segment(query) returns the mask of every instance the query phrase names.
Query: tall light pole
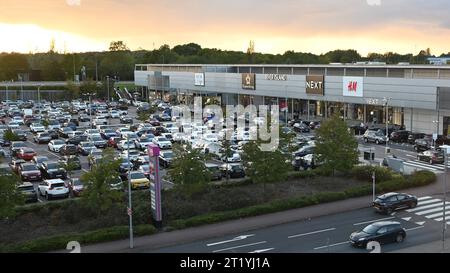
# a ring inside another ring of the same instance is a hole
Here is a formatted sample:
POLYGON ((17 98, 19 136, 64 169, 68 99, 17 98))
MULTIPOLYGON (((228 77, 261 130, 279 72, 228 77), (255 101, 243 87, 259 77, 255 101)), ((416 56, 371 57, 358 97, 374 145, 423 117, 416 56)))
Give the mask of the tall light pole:
POLYGON ((444 157, 444 190, 443 207, 443 211, 444 211, 443 215, 442 240, 443 240, 442 245, 444 251, 445 248, 445 233, 447 225, 446 220, 446 202, 447 182, 447 169, 448 159, 447 148, 445 148, 444 157))
POLYGON ((42 86, 43 85, 39 85, 38 88, 38 98, 39 112, 40 113, 41 106, 40 101, 40 89, 42 86))
POLYGON ((435 138, 433 135, 433 142, 434 150, 438 149, 437 148, 437 145, 436 141, 438 139, 439 131, 439 119, 437 120, 433 120, 432 122, 436 124, 436 140, 435 138))
MULTIPOLYGON (((129 216, 129 231, 130 243, 130 247, 132 250, 134 241, 133 236, 133 231, 132 212, 132 208, 131 189, 131 165, 128 165, 129 167, 127 178, 128 182, 128 208, 127 212, 129 216)), ((127 164, 130 164, 130 159, 129 155, 130 151, 129 146, 130 148, 129 141, 129 134, 127 134, 127 164)))
POLYGON ((109 85, 109 76, 106 76, 107 80, 107 97, 109 103, 110 100, 109 85))
POLYGON ((388 113, 389 115, 388 107, 389 101, 393 98, 388 98, 384 97, 383 99, 384 105, 385 103, 386 119, 385 121, 386 125, 386 143, 385 154, 388 154, 389 149, 388 147, 389 139, 389 135, 388 126, 389 120, 388 113))

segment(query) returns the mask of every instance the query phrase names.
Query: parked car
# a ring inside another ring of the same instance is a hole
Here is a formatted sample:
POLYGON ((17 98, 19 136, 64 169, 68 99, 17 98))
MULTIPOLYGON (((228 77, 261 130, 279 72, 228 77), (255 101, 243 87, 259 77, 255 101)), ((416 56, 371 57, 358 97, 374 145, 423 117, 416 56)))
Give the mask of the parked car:
POLYGON ((68 138, 70 133, 72 133, 74 130, 70 127, 63 127, 58 130, 58 132, 60 137, 64 138, 68 138))
POLYGON ((133 120, 132 118, 125 115, 122 115, 120 118, 120 123, 127 124, 133 124, 133 120))
POLYGON ((112 129, 105 129, 101 131, 101 135, 103 139, 108 140, 112 137, 114 137, 118 136, 116 132, 112 129))
POLYGON ((42 164, 41 172, 43 177, 43 178, 50 179, 58 178, 65 179, 67 178, 67 173, 65 169, 63 168, 61 164, 55 161, 47 161, 42 164))
POLYGON ((172 162, 174 156, 173 151, 161 151, 159 157, 159 162, 161 167, 165 168, 169 168, 172 162))
POLYGON ((118 171, 122 180, 127 180, 127 177, 128 171, 132 170, 134 167, 132 162, 127 160, 127 158, 122 158, 120 163, 118 171))
POLYGON ((58 162, 59 163, 63 166, 69 166, 73 169, 71 170, 81 170, 82 168, 80 160, 78 156, 74 155, 68 155, 70 156, 65 156, 59 159, 58 162))
POLYGON ((131 187, 134 191, 134 189, 149 188, 150 186, 150 182, 143 172, 137 171, 131 171, 129 177, 130 175, 130 179, 131 187))
POLYGON ((160 136, 162 137, 157 137, 153 138, 152 142, 157 145, 158 145, 160 149, 170 149, 172 148, 172 144, 167 138, 160 136))
POLYGON ((18 140, 23 141, 27 141, 27 135, 26 131, 18 129, 16 129, 12 131, 18 138, 18 140))
POLYGON ((417 155, 417 159, 420 161, 428 162, 431 164, 444 164, 445 160, 444 150, 427 150, 417 155))
POLYGON ((408 138, 411 133, 410 131, 402 130, 398 131, 396 131, 392 132, 390 136, 390 140, 394 142, 398 142, 403 143, 408 141, 408 138))
POLYGON ((211 176, 211 180, 221 180, 222 178, 222 173, 220 168, 218 164, 210 163, 205 163, 205 167, 206 167, 211 176))
POLYGON ((106 148, 107 146, 107 141, 100 136, 96 135, 93 135, 88 137, 88 141, 92 142, 98 148, 106 148))
POLYGON ((222 175, 223 177, 234 178, 244 178, 245 176, 245 171, 243 165, 240 163, 228 163, 221 165, 220 170, 221 168, 222 175))
POLYGON ((59 197, 68 198, 70 193, 69 189, 65 183, 62 179, 47 179, 40 183, 38 187, 38 191, 39 195, 44 196, 45 196, 47 200, 51 200, 50 199, 59 197))
POLYGON ((10 146, 11 154, 13 157, 17 156, 18 151, 22 148, 28 147, 27 146, 27 144, 25 142, 21 141, 13 141, 10 146))
POLYGON ((152 142, 153 138, 147 136, 143 136, 133 142, 135 142, 135 147, 136 149, 145 150, 149 144, 150 144, 154 143, 152 142))
POLYGON ((34 158, 33 157, 37 155, 33 148, 26 147, 22 147, 17 153, 17 158, 22 159, 26 161, 30 161, 34 158))
POLYGON ((35 164, 31 163, 24 163, 19 166, 19 168, 18 172, 22 181, 40 181, 42 178, 40 170, 39 170, 35 164))
POLYGON ((78 153, 79 153, 84 156, 90 155, 89 154, 91 150, 96 148, 94 144, 94 143, 86 141, 87 142, 80 142, 80 143, 77 147, 78 153))
POLYGON ((67 184, 71 196, 75 197, 79 197, 84 189, 84 187, 83 183, 80 178, 70 178, 67 184))
POLYGON ((67 142, 65 143, 70 144, 77 145, 81 143, 82 142, 83 142, 87 141, 88 137, 85 135, 78 135, 76 136, 71 137, 65 141, 67 142))
POLYGON ((90 121, 90 117, 89 116, 85 114, 81 114, 78 118, 79 121, 82 122, 88 122, 90 121))
POLYGON ((9 165, 11 169, 14 173, 18 174, 19 172, 20 165, 26 163, 26 161, 22 159, 13 159, 9 164, 9 165))
POLYGON ((350 235, 350 241, 353 246, 358 247, 366 247, 369 242, 374 241, 378 242, 380 244, 384 244, 394 242, 400 243, 403 242, 406 236, 406 232, 399 222, 389 221, 385 221, 381 222, 376 222, 369 225, 360 231, 354 232, 350 235))
POLYGON ((33 157, 33 158, 31 162, 35 164, 38 168, 39 169, 42 167, 42 163, 49 161, 49 158, 46 156, 37 156, 33 157))
POLYGON ((308 133, 310 132, 310 128, 307 124, 301 123, 295 123, 293 126, 294 131, 302 133, 308 133))
POLYGON ((59 153, 62 155, 66 156, 71 155, 77 155, 78 151, 77 146, 73 144, 66 144, 61 148, 59 153))
POLYGON ((58 140, 51 140, 48 144, 48 150, 57 153, 59 153, 62 148, 67 144, 62 140, 56 139, 58 140))
POLYGON ((51 136, 52 140, 58 139, 59 138, 59 134, 58 134, 57 130, 53 129, 48 129, 47 132, 51 136))
POLYGON ((46 132, 39 132, 41 133, 37 133, 33 138, 33 141, 38 144, 45 143, 43 144, 47 143, 48 144, 52 139, 50 135, 46 132))
POLYGON ((379 212, 387 214, 391 214, 395 210, 406 208, 413 208, 417 206, 418 200, 416 196, 406 194, 402 193, 398 193, 392 192, 394 193, 387 193, 377 197, 373 203, 373 207, 379 212))
POLYGON ((107 146, 110 147, 114 148, 118 148, 117 144, 121 141, 121 137, 112 137, 108 139, 107 146))
POLYGON ((26 202, 37 202, 38 200, 38 196, 33 184, 29 182, 25 182, 23 183, 17 187, 18 191, 24 195, 25 201, 26 202))
POLYGON ((424 138, 426 134, 422 133, 413 132, 408 135, 408 143, 411 144, 415 144, 415 141, 418 139, 422 139, 424 138))
POLYGON ((385 135, 383 135, 380 131, 368 130, 363 135, 364 142, 368 143, 369 142, 373 142, 377 144, 379 144, 386 143, 387 139, 385 135))
POLYGON ((417 139, 415 142, 414 148, 417 152, 430 150, 432 147, 432 140, 424 138, 422 139, 417 139))

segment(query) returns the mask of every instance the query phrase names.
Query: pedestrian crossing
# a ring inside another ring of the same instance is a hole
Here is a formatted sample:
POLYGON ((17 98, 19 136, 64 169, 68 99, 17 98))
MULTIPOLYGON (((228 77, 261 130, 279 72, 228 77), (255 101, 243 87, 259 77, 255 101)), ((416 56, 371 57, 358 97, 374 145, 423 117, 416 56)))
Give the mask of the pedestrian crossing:
POLYGON ((444 221, 444 217, 447 224, 450 224, 450 202, 445 202, 445 209, 444 206, 444 201, 438 198, 434 198, 430 196, 426 196, 418 198, 418 202, 417 207, 406 210, 406 212, 412 213, 416 215, 425 217, 425 218, 439 222, 444 221))
MULTIPOLYGON (((421 161, 416 160, 413 160, 402 163, 406 166, 417 169, 428 170, 438 174, 440 173, 444 173, 445 169, 445 165, 443 164, 431 164, 421 161)), ((447 164, 447 168, 449 169, 450 172, 450 164, 447 164)))

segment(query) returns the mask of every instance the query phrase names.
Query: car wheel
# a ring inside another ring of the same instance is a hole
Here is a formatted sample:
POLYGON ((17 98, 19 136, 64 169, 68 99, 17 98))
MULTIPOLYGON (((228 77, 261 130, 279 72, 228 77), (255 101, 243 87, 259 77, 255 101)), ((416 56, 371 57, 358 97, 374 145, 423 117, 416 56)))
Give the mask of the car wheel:
POLYGON ((417 202, 411 202, 409 206, 409 208, 415 208, 417 206, 417 202))
POLYGON ((397 234, 396 238, 396 242, 399 243, 403 242, 404 238, 404 235, 400 233, 398 234, 397 234))
POLYGON ((386 208, 386 214, 389 215, 393 212, 393 209, 392 208, 388 208, 387 210, 386 208))

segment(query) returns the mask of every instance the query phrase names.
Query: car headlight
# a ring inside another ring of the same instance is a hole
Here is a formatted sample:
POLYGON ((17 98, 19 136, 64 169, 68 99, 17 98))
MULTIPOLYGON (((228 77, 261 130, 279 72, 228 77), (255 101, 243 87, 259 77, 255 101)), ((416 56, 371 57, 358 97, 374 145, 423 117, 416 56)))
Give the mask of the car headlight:
POLYGON ((358 241, 364 241, 365 239, 366 238, 362 238, 358 239, 358 241))

